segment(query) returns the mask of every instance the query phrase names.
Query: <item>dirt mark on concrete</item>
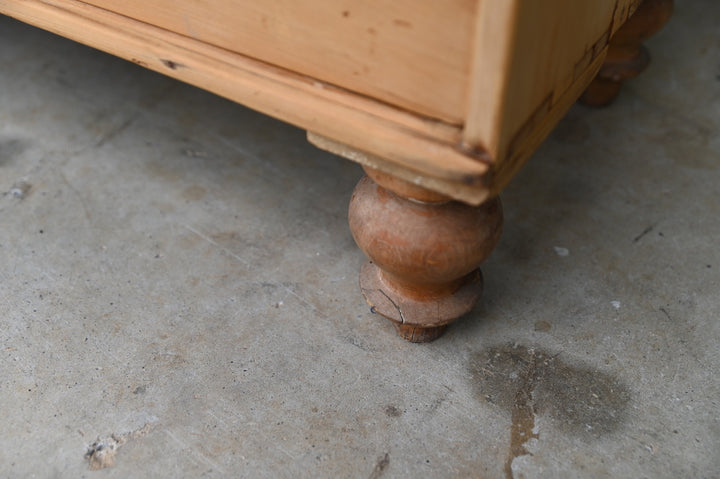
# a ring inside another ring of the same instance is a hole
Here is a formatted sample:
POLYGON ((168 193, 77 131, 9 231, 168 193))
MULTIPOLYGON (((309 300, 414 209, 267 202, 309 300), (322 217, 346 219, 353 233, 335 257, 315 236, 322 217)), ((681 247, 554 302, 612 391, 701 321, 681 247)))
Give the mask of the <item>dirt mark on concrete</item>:
POLYGON ((113 434, 109 437, 103 438, 98 437, 96 441, 89 445, 86 450, 85 457, 88 461, 90 470, 98 470, 114 466, 115 462, 115 458, 119 448, 131 440, 143 437, 150 433, 153 428, 152 424, 145 424, 143 427, 131 432, 120 434, 113 434))
POLYGON ((482 400, 500 407, 509 412, 511 417, 510 440, 505 467, 506 478, 513 478, 512 463, 516 457, 529 454, 527 444, 532 439, 540 440, 540 432, 536 427, 535 420, 538 415, 548 416, 552 425, 565 432, 591 439, 612 432, 622 425, 630 397, 629 389, 621 382, 608 374, 584 366, 568 364, 555 354, 540 349, 516 345, 507 345, 487 349, 473 355, 469 366, 477 392, 482 400))
POLYGON ((379 459, 368 479, 377 479, 381 477, 389 465, 390 463, 390 456, 387 452, 383 457, 379 459))
POLYGON ((384 410, 385 414, 390 417, 400 417, 403 413, 402 409, 398 408, 398 407, 393 405, 389 405, 384 408, 384 410))
POLYGON ((24 199, 29 195, 33 188, 32 184, 31 184, 24 180, 17 180, 13 185, 9 191, 6 194, 10 195, 13 198, 20 199, 20 200, 24 199))

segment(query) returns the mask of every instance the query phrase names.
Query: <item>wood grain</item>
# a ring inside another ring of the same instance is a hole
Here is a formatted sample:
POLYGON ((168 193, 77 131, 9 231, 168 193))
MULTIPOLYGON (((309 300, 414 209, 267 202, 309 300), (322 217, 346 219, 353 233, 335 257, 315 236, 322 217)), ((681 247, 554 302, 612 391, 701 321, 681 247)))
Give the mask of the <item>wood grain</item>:
POLYGON ((474 13, 476 0, 318 0, 308 1, 286 0, 152 0, 86 0, 86 2, 194 39, 279 66, 401 107, 456 124, 462 124, 466 92, 463 86, 468 75, 474 13))
MULTIPOLYGON (((472 205, 478 205, 487 199, 490 195, 490 185, 464 182, 444 179, 435 175, 420 174, 417 170, 399 165, 387 159, 347 145, 316 133, 308 132, 308 140, 317 147, 347 159, 357 162, 365 167, 377 170, 409 183, 472 205)), ((483 175, 483 180, 489 180, 489 176, 483 175)))
POLYGON ((514 173, 530 155, 579 95, 599 68, 612 34, 637 7, 639 0, 599 0, 587 1, 565 0, 508 0, 500 2, 481 2, 476 21, 472 73, 469 82, 469 101, 463 137, 467 148, 486 151, 492 159, 494 171, 503 172, 493 178, 493 191, 499 191, 508 181, 508 174, 514 173))

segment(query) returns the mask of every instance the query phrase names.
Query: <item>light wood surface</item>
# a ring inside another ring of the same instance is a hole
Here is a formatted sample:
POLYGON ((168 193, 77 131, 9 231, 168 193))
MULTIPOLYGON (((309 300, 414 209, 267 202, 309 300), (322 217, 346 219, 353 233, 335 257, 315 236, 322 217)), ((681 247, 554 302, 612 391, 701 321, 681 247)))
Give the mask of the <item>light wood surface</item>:
POLYGON ((466 92, 463 86, 468 74, 475 5, 476 0, 315 0, 309 1, 287 0, 151 0, 86 0, 86 2, 201 41, 331 83, 416 112, 458 124, 462 123, 466 92))
MULTIPOLYGON (((489 193, 489 185, 459 181, 443 178, 436 175, 429 175, 419 174, 418 170, 402 166, 383 157, 366 152, 359 149, 350 147, 346 144, 312 132, 308 132, 308 141, 319 148, 358 163, 368 168, 376 169, 417 186, 428 189, 449 197, 471 204, 479 204, 487 198, 489 193)), ((490 176, 483 174, 481 181, 488 181, 490 176)))
POLYGON ((574 102, 600 68, 611 36, 637 7, 641 0, 597 0, 587 1, 565 0, 515 0, 480 2, 475 33, 472 73, 470 80, 468 108, 462 140, 469 149, 485 151, 493 160, 492 190, 495 194, 504 186, 574 102))

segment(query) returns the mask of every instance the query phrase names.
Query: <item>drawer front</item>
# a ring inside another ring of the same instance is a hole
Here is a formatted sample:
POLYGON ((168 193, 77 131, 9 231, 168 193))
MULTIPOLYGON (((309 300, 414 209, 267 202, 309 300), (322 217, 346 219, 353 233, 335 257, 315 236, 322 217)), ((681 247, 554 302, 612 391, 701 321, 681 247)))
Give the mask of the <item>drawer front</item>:
POLYGON ((121 2, 113 0, 85 0, 90 4, 235 52, 304 74, 319 80, 354 91, 409 110, 457 124, 462 123, 465 109, 476 0, 368 0, 358 1, 318 0, 307 1, 287 0, 128 0, 121 2))

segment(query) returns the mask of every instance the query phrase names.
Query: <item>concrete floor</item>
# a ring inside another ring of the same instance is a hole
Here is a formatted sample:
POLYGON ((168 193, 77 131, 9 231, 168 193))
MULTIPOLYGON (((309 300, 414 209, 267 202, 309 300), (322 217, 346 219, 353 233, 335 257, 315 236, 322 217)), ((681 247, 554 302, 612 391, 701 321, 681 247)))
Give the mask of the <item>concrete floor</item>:
POLYGON ((719 2, 679 1, 672 22, 648 43, 655 61, 644 75, 628 83, 617 103, 602 111, 575 106, 505 192, 506 228, 501 242, 484 267, 487 288, 481 304, 432 345, 407 344, 395 336, 391 325, 368 311, 356 284, 362 258, 346 226, 346 206, 361 168, 307 145, 303 132, 137 66, 5 18, 0 18, 0 433, 0 477, 370 477, 562 477, 720 478, 720 322, 720 63, 719 2))

